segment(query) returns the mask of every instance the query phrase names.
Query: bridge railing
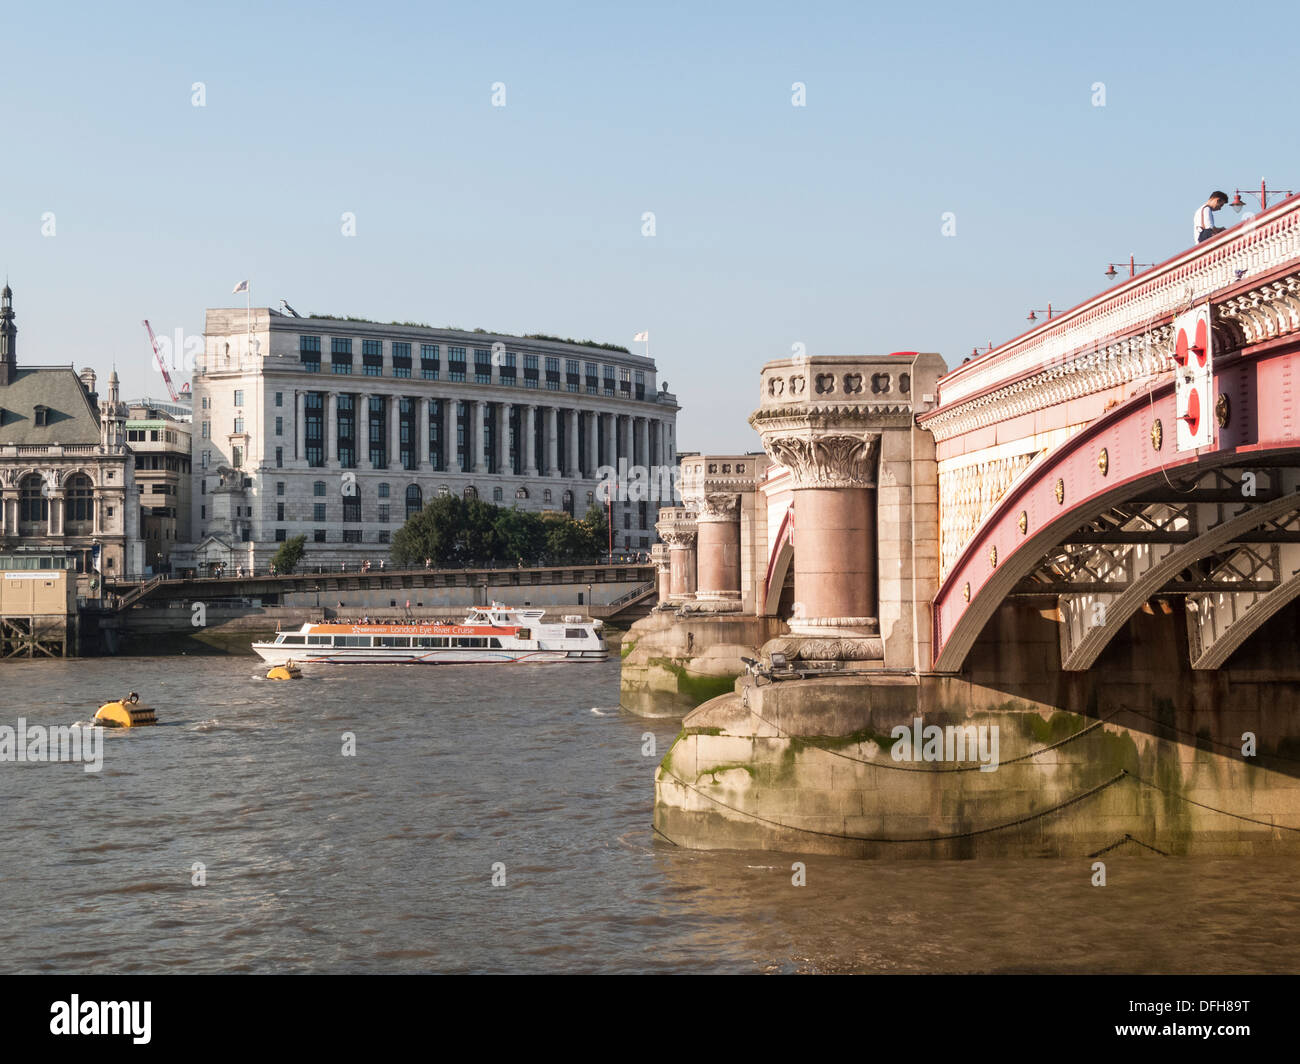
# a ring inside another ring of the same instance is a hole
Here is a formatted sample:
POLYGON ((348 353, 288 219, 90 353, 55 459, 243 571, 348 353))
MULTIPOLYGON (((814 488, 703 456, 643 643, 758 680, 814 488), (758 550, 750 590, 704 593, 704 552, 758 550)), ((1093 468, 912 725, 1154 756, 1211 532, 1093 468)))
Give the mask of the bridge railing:
POLYGON ((1136 333, 1246 276, 1257 276, 1300 256, 1300 196, 1293 196, 1251 219, 1059 315, 949 373, 939 382, 939 403, 928 416, 1042 368, 1066 361, 1079 352, 1094 350, 1100 341, 1136 333))

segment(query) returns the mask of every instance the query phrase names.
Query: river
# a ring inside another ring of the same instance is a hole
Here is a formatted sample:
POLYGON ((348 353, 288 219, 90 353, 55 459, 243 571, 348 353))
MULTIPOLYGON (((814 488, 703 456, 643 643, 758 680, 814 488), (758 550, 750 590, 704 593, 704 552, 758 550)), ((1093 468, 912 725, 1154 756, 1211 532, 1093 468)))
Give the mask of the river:
POLYGON ((133 689, 158 710, 159 726, 105 734, 102 771, 68 763, 0 763, 4 832, 0 863, 0 955, 10 972, 1256 972, 1295 971, 1300 950, 1300 895, 1294 859, 1185 859, 1109 855, 1106 887, 1094 887, 1089 859, 890 863, 768 853, 686 851, 655 839, 650 827, 655 766, 679 729, 676 721, 649 722, 618 710, 618 660, 588 667, 315 667, 300 682, 267 682, 253 657, 176 657, 6 662, 0 666, 0 725, 54 725, 89 719, 99 702, 133 689), (795 860, 806 863, 806 886, 792 885, 795 860), (355 755, 344 755, 345 732, 355 736, 355 755))

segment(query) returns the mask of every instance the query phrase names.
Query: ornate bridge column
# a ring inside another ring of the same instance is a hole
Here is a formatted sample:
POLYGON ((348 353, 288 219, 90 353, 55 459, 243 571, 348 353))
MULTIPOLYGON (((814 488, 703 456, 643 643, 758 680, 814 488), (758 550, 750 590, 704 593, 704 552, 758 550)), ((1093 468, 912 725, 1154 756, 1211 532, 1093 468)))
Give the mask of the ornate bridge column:
POLYGON ((937 354, 901 352, 882 356, 822 356, 769 362, 762 370, 759 408, 749 418, 773 461, 789 470, 794 510, 794 610, 789 620, 792 636, 780 650, 805 661, 882 661, 887 668, 908 669, 929 661, 929 602, 937 585, 938 515, 934 443, 930 432, 917 428, 914 417, 932 402, 935 383, 946 367, 937 354))
POLYGON ((739 610, 741 597, 740 584, 741 571, 740 542, 740 495, 722 492, 709 492, 704 495, 697 517, 697 580, 696 597, 709 612, 729 612, 739 610))
POLYGON ((671 564, 669 547, 663 543, 655 543, 651 549, 651 558, 656 567, 657 592, 660 606, 667 605, 671 595, 671 564))
POLYGON ((697 527, 695 515, 685 508, 665 508, 660 510, 656 528, 661 538, 669 546, 670 570, 669 599, 674 605, 694 600, 696 587, 696 549, 697 527))

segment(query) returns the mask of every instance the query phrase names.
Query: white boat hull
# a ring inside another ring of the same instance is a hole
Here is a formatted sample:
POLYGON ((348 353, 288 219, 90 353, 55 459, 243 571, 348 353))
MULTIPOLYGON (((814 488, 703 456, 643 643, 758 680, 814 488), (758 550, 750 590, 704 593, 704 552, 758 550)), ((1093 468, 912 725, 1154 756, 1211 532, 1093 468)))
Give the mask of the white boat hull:
POLYGON ((251 648, 264 660, 273 665, 281 665, 291 660, 298 664, 400 664, 423 665, 480 664, 546 664, 564 662, 596 662, 608 660, 608 650, 482 649, 455 648, 437 649, 374 648, 364 649, 288 646, 266 643, 254 643, 251 648))

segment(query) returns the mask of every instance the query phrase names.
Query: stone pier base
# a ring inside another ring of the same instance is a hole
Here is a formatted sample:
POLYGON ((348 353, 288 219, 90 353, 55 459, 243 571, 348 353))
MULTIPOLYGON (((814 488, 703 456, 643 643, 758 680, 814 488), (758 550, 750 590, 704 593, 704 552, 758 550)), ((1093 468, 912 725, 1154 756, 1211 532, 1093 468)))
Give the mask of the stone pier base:
POLYGON ((745 671, 741 657, 757 658, 764 641, 786 629, 781 621, 731 613, 689 613, 680 617, 675 610, 657 611, 634 623, 623 640, 620 702, 625 710, 647 717, 680 717, 721 693, 733 690, 737 678, 745 671))
POLYGON ((1110 649, 1090 674, 1065 674, 1053 669, 1046 640, 1055 630, 1028 611, 1010 611, 991 624, 991 637, 1018 632, 1017 661, 1004 658, 996 671, 960 677, 887 673, 771 681, 751 677, 694 711, 656 773, 655 827, 667 840, 684 847, 754 849, 892 859, 1039 856, 1300 854, 1300 669, 1295 662, 1297 610, 1270 622, 1275 638, 1242 650, 1233 668, 1197 673, 1173 652, 1186 634, 1181 615, 1138 619, 1132 639, 1110 649), (924 743, 910 761, 892 758, 899 726, 916 735, 917 723, 941 729, 948 755, 947 729, 970 745, 959 760, 925 760, 924 743), (989 752, 996 728, 996 760, 981 756, 989 752))

